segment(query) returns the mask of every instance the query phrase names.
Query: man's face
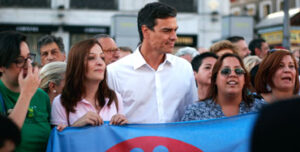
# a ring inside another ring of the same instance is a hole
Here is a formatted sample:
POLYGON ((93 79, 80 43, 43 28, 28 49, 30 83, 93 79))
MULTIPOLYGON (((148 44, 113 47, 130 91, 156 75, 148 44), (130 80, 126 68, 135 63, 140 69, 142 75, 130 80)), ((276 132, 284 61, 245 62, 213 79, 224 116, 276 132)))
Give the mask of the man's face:
POLYGON ((40 48, 41 60, 41 65, 43 66, 48 63, 56 61, 63 61, 61 62, 65 61, 65 54, 61 52, 61 51, 58 46, 55 42, 53 42, 48 44, 47 44, 43 46, 40 48))
POLYGON ((236 43, 234 43, 237 47, 238 49, 238 53, 241 58, 245 58, 247 56, 251 53, 249 49, 248 50, 248 46, 246 42, 244 41, 246 40, 241 40, 236 43))
POLYGON ((115 42, 112 38, 107 37, 105 38, 98 39, 98 42, 101 44, 103 52, 104 52, 105 61, 106 65, 107 65, 116 61, 120 58, 120 51, 115 42))
POLYGON ((261 54, 258 56, 261 58, 263 58, 267 55, 269 48, 268 44, 266 42, 262 42, 261 47, 260 51, 261 49, 261 54))
POLYGON ((175 17, 168 17, 170 18, 160 19, 156 19, 156 24, 153 29, 154 30, 147 29, 143 34, 145 43, 149 43, 152 50, 153 49, 155 51, 159 53, 172 53, 174 48, 175 43, 177 39, 176 30, 177 32, 178 27, 177 22, 175 17))

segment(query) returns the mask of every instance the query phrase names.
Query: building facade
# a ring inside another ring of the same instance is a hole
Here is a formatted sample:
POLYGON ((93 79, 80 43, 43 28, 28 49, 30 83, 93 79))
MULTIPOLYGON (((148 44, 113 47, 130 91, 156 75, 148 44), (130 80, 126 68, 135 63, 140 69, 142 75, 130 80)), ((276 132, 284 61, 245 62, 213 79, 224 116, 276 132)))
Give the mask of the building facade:
MULTIPOLYGON (((230 4, 229 0, 148 0, 113 0, 109 1, 103 0, 44 0, 13 0, 15 1, 0 0, 0 31, 9 30, 15 30, 25 33, 28 37, 31 51, 36 53, 36 44, 38 39, 45 34, 52 34, 63 37, 67 52, 74 43, 100 33, 112 35, 114 38, 118 37, 118 33, 114 33, 116 27, 114 20, 114 16, 136 16, 139 9, 150 2, 160 1, 174 6, 178 11, 177 22, 179 26, 178 33, 178 40, 176 44, 177 47, 187 46, 208 48, 212 44, 213 40, 220 39, 221 35, 221 16, 230 14, 230 4)), ((134 50, 138 42, 128 42, 128 43, 134 50)), ((132 22, 125 23, 127 21, 119 23, 125 26, 132 26, 132 22)), ((122 45, 128 44, 126 42, 122 42, 122 45)), ((134 37, 132 40, 137 41, 134 37)), ((126 39, 129 41, 132 39, 126 39)))

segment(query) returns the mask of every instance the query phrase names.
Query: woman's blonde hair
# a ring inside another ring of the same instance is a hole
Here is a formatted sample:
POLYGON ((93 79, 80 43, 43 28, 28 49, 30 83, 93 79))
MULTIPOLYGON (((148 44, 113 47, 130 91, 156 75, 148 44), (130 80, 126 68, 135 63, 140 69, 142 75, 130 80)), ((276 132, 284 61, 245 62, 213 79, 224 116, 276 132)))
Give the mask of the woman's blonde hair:
POLYGON ((66 64, 65 62, 55 61, 57 62, 53 62, 49 63, 42 67, 42 69, 40 71, 40 76, 41 80, 40 87, 42 89, 46 92, 49 93, 49 83, 52 82, 57 85, 59 85, 62 79, 63 81, 64 77, 63 75, 64 75, 66 71, 66 64))

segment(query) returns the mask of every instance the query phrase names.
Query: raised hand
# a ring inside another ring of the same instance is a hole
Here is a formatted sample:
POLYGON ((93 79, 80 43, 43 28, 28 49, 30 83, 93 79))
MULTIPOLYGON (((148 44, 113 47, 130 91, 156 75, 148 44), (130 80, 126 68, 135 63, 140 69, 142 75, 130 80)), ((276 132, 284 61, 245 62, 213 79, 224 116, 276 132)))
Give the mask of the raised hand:
POLYGON ((39 77, 39 70, 37 66, 33 67, 32 66, 29 60, 26 61, 28 62, 24 64, 27 64, 27 73, 24 73, 24 69, 22 69, 18 77, 18 80, 20 88, 20 93, 32 97, 35 93, 38 88, 41 81, 39 77))

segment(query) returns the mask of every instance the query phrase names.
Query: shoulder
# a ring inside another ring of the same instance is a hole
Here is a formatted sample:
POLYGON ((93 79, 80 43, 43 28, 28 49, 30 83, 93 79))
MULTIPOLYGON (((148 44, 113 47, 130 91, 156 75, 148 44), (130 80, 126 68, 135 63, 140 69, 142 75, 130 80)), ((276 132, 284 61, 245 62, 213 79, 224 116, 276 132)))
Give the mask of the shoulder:
POLYGON ((108 65, 107 68, 108 71, 114 70, 114 69, 122 67, 131 66, 133 65, 133 62, 132 61, 136 60, 133 58, 135 58, 134 54, 130 54, 130 55, 124 57, 120 59, 115 62, 108 65))
POLYGON ((63 107, 61 101, 61 95, 56 96, 53 100, 52 104, 52 108, 54 108, 63 107))
POLYGON ((44 101, 50 102, 50 100, 48 94, 43 90, 39 88, 38 88, 35 94, 34 93, 34 97, 31 99, 35 100, 39 100, 39 102, 44 101))

